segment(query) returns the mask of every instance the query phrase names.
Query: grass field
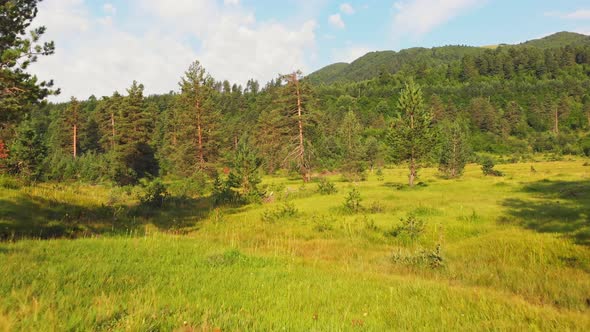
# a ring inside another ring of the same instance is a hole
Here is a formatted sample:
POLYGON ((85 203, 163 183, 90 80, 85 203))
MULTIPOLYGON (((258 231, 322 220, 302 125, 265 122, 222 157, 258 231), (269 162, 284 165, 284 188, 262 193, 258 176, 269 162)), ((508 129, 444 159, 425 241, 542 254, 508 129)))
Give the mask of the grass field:
POLYGON ((433 168, 422 170, 419 187, 405 188, 406 168, 385 169, 382 182, 372 173, 367 181, 356 184, 340 181, 339 174, 330 177, 339 190, 335 195, 319 195, 315 182, 302 187, 299 180, 267 176, 264 181, 275 194, 273 203, 212 209, 206 198, 180 200, 160 211, 141 211, 133 191, 102 186, 42 184, 34 187, 20 187, 5 178, 0 184, 0 246, 0 330, 13 331, 57 330, 200 331, 258 330, 315 331, 349 330, 370 331, 403 330, 590 330, 590 169, 583 160, 526 163, 497 166, 506 176, 485 178, 477 165, 469 166, 460 180, 442 180, 433 168), (353 186, 361 193, 363 210, 355 214, 345 210, 342 203, 353 186), (398 227, 411 215, 424 222, 424 231, 413 233, 398 227))

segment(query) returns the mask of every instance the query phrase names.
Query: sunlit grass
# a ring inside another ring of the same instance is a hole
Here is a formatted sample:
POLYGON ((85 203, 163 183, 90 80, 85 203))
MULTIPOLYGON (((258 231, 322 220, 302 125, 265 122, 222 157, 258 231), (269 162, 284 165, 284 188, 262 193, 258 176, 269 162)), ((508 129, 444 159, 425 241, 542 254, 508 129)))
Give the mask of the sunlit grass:
MULTIPOLYGON (((264 184, 283 184, 289 195, 277 195, 273 203, 213 210, 206 201, 198 200, 155 213, 133 216, 137 203, 136 194, 101 186, 43 184, 36 187, 0 189, 0 226, 15 232, 54 225, 79 240, 29 240, 0 244, 0 330, 167 330, 181 328, 236 330, 404 330, 493 329, 590 330, 590 167, 583 167, 584 160, 554 162, 527 164, 497 165, 505 177, 484 177, 477 165, 470 165, 461 180, 440 179, 435 169, 423 169, 420 180, 424 184, 414 189, 401 186, 406 180, 405 168, 384 169, 384 182, 371 173, 367 182, 356 183, 342 182, 340 175, 330 176, 339 193, 322 197, 317 191, 317 184, 266 176, 264 184), (438 244, 442 248, 443 266, 435 269, 393 262, 392 252, 433 251, 438 244), (425 231, 416 239, 391 234, 411 214, 425 222, 425 231), (364 210, 354 215, 343 209, 344 198, 354 185, 361 193, 364 210), (263 213, 288 203, 298 209, 296 215, 269 222, 262 219, 263 213)), ((35 238, 35 232, 22 234, 35 238)))

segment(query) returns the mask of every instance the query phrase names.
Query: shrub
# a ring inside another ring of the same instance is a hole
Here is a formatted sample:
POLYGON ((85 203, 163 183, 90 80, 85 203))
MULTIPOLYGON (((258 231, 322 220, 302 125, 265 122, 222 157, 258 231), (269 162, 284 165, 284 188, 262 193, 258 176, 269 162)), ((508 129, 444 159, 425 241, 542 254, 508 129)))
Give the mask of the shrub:
POLYGON ((144 193, 139 198, 141 205, 152 207, 162 207, 169 196, 166 186, 158 179, 143 184, 144 188, 144 193))
POLYGON ((382 203, 378 201, 373 201, 375 202, 372 202, 369 208, 369 212, 373 214, 376 214, 384 212, 385 209, 382 203))
POLYGON ((322 216, 315 216, 315 214, 312 218, 312 221, 314 225, 312 230, 319 232, 325 232, 330 231, 334 229, 333 225, 335 221, 334 217, 330 216, 320 215, 322 216))
POLYGON ((241 202, 241 198, 238 192, 233 191, 231 187, 231 183, 226 179, 217 176, 214 181, 213 186, 212 193, 212 197, 214 205, 231 204, 237 204, 241 202))
POLYGON ((495 165, 494 161, 491 158, 487 157, 482 162, 482 171, 485 176, 503 176, 502 172, 498 171, 499 170, 494 169, 495 165))
POLYGON ((400 249, 392 254, 392 261, 397 264, 399 264, 417 267, 427 267, 433 269, 438 269, 444 266, 444 259, 442 253, 442 249, 440 244, 437 244, 436 248, 430 251, 422 249, 419 249, 414 252, 410 252, 400 249))
POLYGON ((344 207, 347 210, 354 213, 358 213, 362 208, 361 203, 362 199, 359 191, 356 187, 352 187, 354 188, 350 191, 345 199, 344 207))
POLYGON ((381 182, 384 181, 384 174, 382 168, 378 168, 376 172, 377 180, 381 182))
POLYGON ((318 192, 322 195, 331 195, 337 193, 337 189, 335 185, 327 179, 322 177, 318 183, 318 192))
POLYGON ((421 235, 422 235, 425 229, 425 223, 422 219, 418 219, 416 216, 412 215, 405 219, 401 219, 402 224, 398 226, 393 230, 392 235, 396 237, 400 235, 405 235, 409 237, 413 242, 421 235))
POLYGON ((296 216, 299 212, 297 208, 293 204, 288 202, 280 206, 273 209, 266 210, 262 212, 261 219, 264 222, 268 222, 272 223, 277 221, 281 219, 290 218, 296 216))

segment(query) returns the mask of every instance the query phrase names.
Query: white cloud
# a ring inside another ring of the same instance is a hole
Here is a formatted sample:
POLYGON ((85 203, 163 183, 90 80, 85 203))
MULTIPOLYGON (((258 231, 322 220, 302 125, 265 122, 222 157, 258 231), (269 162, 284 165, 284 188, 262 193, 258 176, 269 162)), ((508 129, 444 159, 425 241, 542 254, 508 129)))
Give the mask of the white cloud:
POLYGON ((117 11, 115 6, 113 4, 109 3, 105 3, 103 6, 103 8, 104 12, 110 15, 115 15, 117 11))
POLYGON ((572 12, 565 13, 561 12, 546 12, 544 16, 563 18, 561 19, 582 20, 590 20, 590 9, 580 9, 572 12))
POLYGON ((340 14, 334 14, 330 16, 328 20, 331 25, 340 29, 344 29, 345 28, 345 24, 340 14))
POLYGON ((259 79, 262 84, 282 73, 297 69, 307 72, 309 62, 314 60, 317 24, 312 20, 303 21, 290 24, 272 21, 257 22, 254 13, 240 6, 239 1, 227 0, 223 3, 211 0, 177 0, 172 7, 167 0, 130 0, 137 10, 130 16, 114 20, 112 14, 101 17, 92 16, 83 0, 48 0, 40 3, 39 18, 33 25, 46 25, 48 29, 47 39, 56 41, 56 54, 43 58, 31 68, 42 79, 53 78, 62 91, 59 100, 67 100, 71 95, 84 99, 93 94, 99 96, 112 94, 114 90, 123 92, 134 79, 145 85, 147 93, 165 93, 178 88, 177 83, 192 61, 199 60, 217 80, 228 80, 242 84, 251 78, 259 79))
POLYGON ((240 4, 240 0, 224 0, 224 4, 227 5, 232 5, 236 6, 240 4))
POLYGON ((351 15, 355 13, 355 11, 353 7, 348 3, 344 3, 340 5, 340 11, 348 15, 351 15))
POLYGON ((411 34, 415 36, 421 36, 431 31, 436 27, 445 23, 458 16, 467 10, 472 8, 485 2, 487 0, 407 0, 395 2, 393 6, 396 11, 393 18, 393 23, 394 35, 399 36, 406 34, 411 34))
POLYGON ((343 62, 350 63, 359 58, 372 51, 372 49, 368 47, 364 46, 354 46, 352 45, 346 48, 338 50, 333 52, 332 56, 333 62, 343 62))
POLYGON ((586 27, 581 27, 574 29, 574 33, 575 32, 586 35, 590 35, 590 26, 586 27))

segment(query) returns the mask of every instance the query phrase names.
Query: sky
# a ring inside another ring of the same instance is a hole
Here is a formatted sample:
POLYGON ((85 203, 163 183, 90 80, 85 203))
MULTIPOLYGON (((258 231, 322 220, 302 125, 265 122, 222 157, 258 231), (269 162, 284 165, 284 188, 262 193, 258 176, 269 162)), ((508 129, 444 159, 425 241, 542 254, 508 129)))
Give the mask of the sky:
POLYGON ((42 0, 33 26, 43 25, 48 28, 44 39, 56 41, 56 53, 33 64, 31 71, 44 80, 53 79, 62 92, 54 101, 68 100, 72 95, 82 100, 92 95, 99 97, 109 95, 116 91, 123 92, 135 80, 145 85, 146 94, 177 92, 179 79, 193 61, 198 60, 215 79, 241 84, 252 78, 259 80, 262 85, 279 74, 301 69, 305 75, 335 62, 350 62, 371 51, 440 46, 454 44, 482 46, 504 43, 517 43, 562 31, 578 32, 590 35, 590 0, 287 0, 42 0))

